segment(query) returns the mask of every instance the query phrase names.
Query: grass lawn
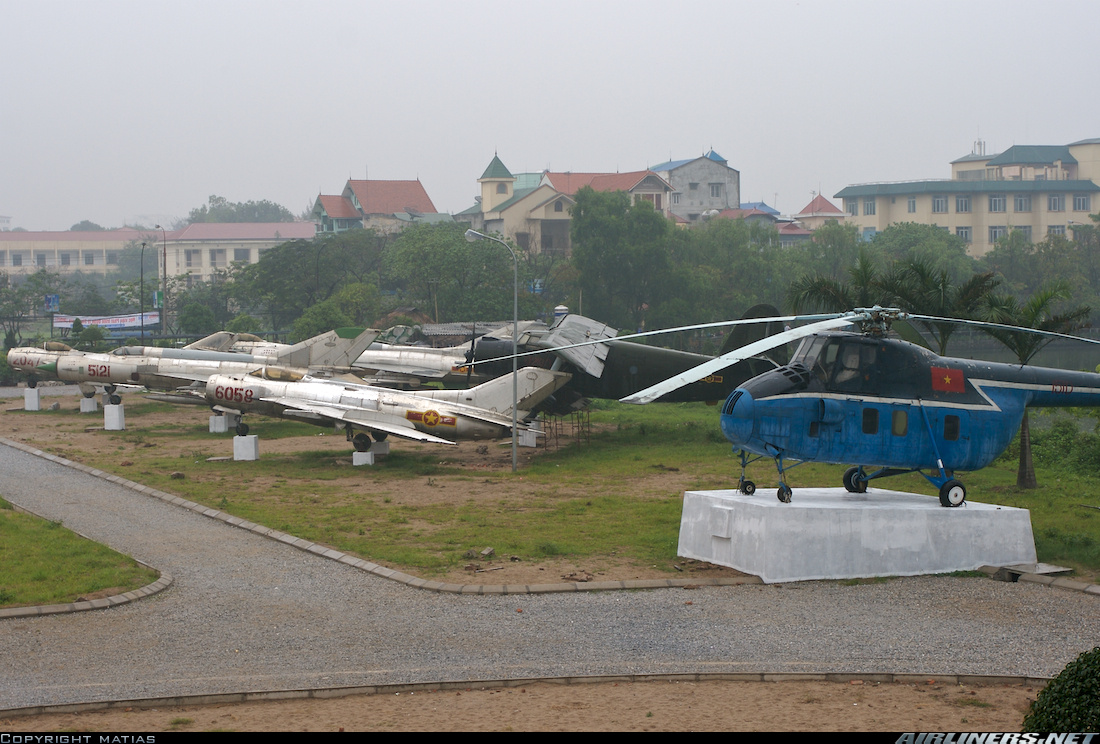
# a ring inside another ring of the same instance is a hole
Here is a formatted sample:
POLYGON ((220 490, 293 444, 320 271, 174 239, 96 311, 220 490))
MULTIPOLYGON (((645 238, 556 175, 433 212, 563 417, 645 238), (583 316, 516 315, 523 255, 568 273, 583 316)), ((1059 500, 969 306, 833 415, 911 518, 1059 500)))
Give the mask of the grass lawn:
POLYGON ((152 583, 158 578, 158 573, 104 546, 86 539, 66 529, 58 522, 53 522, 15 511, 9 503, 0 498, 0 597, 0 607, 70 603, 80 598, 118 594, 152 583))

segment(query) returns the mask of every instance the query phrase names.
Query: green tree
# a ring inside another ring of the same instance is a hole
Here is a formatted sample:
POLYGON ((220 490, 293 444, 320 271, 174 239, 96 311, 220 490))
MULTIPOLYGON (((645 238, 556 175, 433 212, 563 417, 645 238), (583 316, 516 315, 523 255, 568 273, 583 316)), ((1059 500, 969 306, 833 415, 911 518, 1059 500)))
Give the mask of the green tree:
POLYGON ((859 251, 855 264, 848 269, 849 282, 842 282, 822 274, 807 274, 794 281, 790 286, 787 297, 787 307, 797 313, 806 311, 843 312, 861 307, 886 306, 893 304, 893 295, 884 285, 885 277, 880 270, 878 263, 868 249, 864 248, 859 251))
POLYGON ((573 250, 572 261, 577 270, 587 313, 612 324, 633 328, 643 327, 647 310, 665 299, 670 266, 669 257, 672 223, 645 201, 630 204, 630 195, 625 192, 598 192, 586 186, 576 193, 571 230, 573 250))
MULTIPOLYGON (((931 261, 920 258, 912 258, 895 266, 882 281, 883 287, 892 295, 901 309, 913 313, 951 319, 975 319, 982 313, 986 299, 999 284, 994 272, 972 273, 959 282, 953 279, 949 269, 936 267, 931 261)), ((917 324, 923 327, 933 336, 939 355, 945 355, 950 337, 960 328, 958 323, 918 320, 917 324)))
MULTIPOLYGON (((1060 333, 1068 333, 1081 326, 1086 320, 1091 311, 1086 305, 1055 312, 1056 305, 1070 299, 1071 293, 1066 283, 1052 283, 1043 287, 1022 304, 1014 296, 995 294, 986 298, 986 319, 992 322, 1025 328, 1060 333)), ((1054 337, 1014 330, 986 328, 985 332, 999 341, 1015 355, 1021 365, 1027 365, 1037 352, 1052 341, 1054 337)), ((1032 455, 1028 413, 1025 409, 1020 432, 1020 454, 1017 479, 1017 487, 1030 489, 1037 487, 1032 455)))
POLYGON ((208 307, 196 302, 192 302, 183 306, 178 315, 177 322, 180 331, 189 335, 206 335, 218 330, 217 324, 214 314, 208 307))
POLYGON ((208 204, 192 209, 188 218, 188 223, 223 223, 246 222, 294 222, 294 216, 287 208, 267 200, 238 203, 229 202, 225 197, 211 195, 208 200, 208 204))
POLYGON ((105 228, 95 223, 88 220, 83 220, 75 224, 70 229, 70 231, 104 231, 105 228))
POLYGON ((883 255, 887 260, 902 264, 915 261, 928 265, 939 271, 945 271, 954 283, 960 282, 975 273, 976 261, 967 254, 965 241, 936 226, 913 223, 896 223, 875 235, 871 243, 872 247, 883 255))

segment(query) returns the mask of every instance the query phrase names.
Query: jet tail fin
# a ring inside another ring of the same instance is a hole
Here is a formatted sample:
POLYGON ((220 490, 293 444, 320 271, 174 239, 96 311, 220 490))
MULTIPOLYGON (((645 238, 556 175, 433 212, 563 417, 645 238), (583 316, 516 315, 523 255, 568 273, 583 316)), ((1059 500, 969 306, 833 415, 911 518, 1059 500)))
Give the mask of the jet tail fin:
MULTIPOLYGON (((527 411, 538 405, 566 383, 571 377, 569 373, 558 372, 536 367, 526 367, 517 371, 517 407, 519 411, 527 411)), ((461 397, 460 402, 500 413, 510 413, 512 405, 512 375, 509 373, 465 391, 461 397)))
POLYGON ((321 367, 335 367, 350 368, 354 362, 379 334, 377 329, 340 328, 303 341, 280 352, 276 358, 277 365, 308 368, 321 367))

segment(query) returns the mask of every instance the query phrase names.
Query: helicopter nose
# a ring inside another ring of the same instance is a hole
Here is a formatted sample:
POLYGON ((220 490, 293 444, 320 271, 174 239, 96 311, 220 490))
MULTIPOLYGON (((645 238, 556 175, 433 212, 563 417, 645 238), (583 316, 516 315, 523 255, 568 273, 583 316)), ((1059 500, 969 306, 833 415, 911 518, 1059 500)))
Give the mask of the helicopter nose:
POLYGON ((723 407, 720 419, 720 425, 724 436, 735 445, 744 445, 750 440, 754 426, 754 401, 750 393, 739 387, 729 397, 723 407))

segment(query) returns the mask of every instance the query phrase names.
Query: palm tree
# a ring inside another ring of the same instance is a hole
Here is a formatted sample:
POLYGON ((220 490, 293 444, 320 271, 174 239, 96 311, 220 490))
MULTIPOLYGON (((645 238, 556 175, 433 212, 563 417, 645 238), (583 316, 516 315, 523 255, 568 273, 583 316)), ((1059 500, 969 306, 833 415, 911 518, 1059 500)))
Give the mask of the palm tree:
POLYGON ((848 283, 840 282, 821 274, 803 276, 793 282, 788 290, 787 305, 794 312, 813 310, 829 312, 844 312, 855 308, 890 304, 892 297, 881 287, 882 276, 879 272, 874 259, 867 251, 861 249, 855 265, 848 270, 852 280, 848 283))
MULTIPOLYGON (((960 284, 956 284, 947 270, 934 267, 932 263, 916 257, 895 266, 882 282, 884 288, 892 294, 901 308, 910 312, 945 318, 973 319, 980 314, 985 300, 1000 283, 994 272, 976 273, 960 284)), ((949 339, 960 326, 956 322, 917 321, 933 336, 941 356, 945 355, 949 339)))
MULTIPOLYGON (((1012 295, 990 295, 987 299, 987 319, 992 322, 1039 330, 1068 333, 1081 326, 1091 311, 1088 306, 1079 306, 1060 313, 1053 313, 1054 304, 1070 299, 1071 291, 1065 282, 1056 282, 1043 286, 1023 305, 1012 295)), ((1053 337, 1020 331, 986 328, 985 332, 999 341, 1015 354, 1021 365, 1026 365, 1040 349, 1052 341, 1053 337)), ((1020 456, 1017 480, 1017 487, 1028 489, 1038 487, 1032 459, 1028 414, 1025 408, 1020 433, 1020 456)))

